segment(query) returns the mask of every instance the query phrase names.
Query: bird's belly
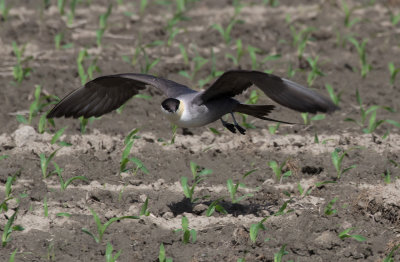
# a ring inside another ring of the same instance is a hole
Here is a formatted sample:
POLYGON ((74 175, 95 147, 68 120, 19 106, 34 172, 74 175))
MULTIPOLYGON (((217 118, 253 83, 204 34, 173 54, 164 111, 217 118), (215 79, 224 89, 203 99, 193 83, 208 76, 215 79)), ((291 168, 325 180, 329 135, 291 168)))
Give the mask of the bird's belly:
POLYGON ((216 119, 210 117, 210 115, 205 115, 189 116, 185 116, 185 114, 184 113, 180 119, 171 120, 173 123, 180 127, 188 127, 186 128, 193 127, 200 127, 208 124, 215 121, 216 119))

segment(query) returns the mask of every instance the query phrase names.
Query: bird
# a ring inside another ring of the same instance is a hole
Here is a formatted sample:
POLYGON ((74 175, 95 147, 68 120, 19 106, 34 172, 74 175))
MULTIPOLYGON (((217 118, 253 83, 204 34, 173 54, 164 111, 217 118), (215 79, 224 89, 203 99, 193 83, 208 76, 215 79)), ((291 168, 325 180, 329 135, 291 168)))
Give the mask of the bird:
POLYGON ((148 86, 154 87, 163 92, 166 97, 161 104, 161 110, 169 121, 182 128, 201 127, 213 122, 220 120, 223 126, 233 133, 246 134, 246 129, 239 125, 234 116, 236 112, 246 114, 264 120, 288 124, 292 123, 267 117, 274 109, 276 105, 251 105, 242 103, 233 98, 253 85, 262 90, 270 99, 283 106, 296 111, 314 113, 320 112, 329 113, 339 109, 332 101, 310 89, 287 79, 272 74, 251 70, 230 70, 225 72, 207 89, 203 91, 197 91, 171 80, 146 74, 128 73, 100 76, 88 82, 84 86, 73 91, 67 95, 47 114, 47 118, 71 117, 75 118, 82 117, 86 118, 93 117, 99 117, 120 107, 132 97, 148 86), (232 117, 233 124, 222 118, 229 113, 232 117))

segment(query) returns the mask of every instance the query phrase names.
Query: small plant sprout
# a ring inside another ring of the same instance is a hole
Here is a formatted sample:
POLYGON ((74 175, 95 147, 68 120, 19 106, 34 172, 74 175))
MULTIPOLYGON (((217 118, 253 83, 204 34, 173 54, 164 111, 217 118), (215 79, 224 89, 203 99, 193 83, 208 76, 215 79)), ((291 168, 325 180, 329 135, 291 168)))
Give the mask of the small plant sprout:
POLYGON ((59 177, 60 181, 60 186, 62 191, 66 190, 66 189, 73 181, 77 180, 88 181, 88 179, 84 176, 76 176, 71 178, 66 181, 64 181, 64 179, 62 176, 63 169, 62 169, 54 162, 52 162, 53 165, 55 169, 53 172, 54 173, 59 177))
POLYGON ((344 240, 346 238, 352 238, 360 242, 362 242, 366 241, 366 238, 364 236, 360 235, 351 235, 348 233, 356 228, 352 227, 347 229, 346 229, 343 231, 338 234, 340 235, 338 235, 341 240, 344 240))
POLYGON ((339 103, 341 98, 342 92, 336 93, 335 92, 333 88, 330 84, 326 84, 325 87, 328 92, 331 99, 333 103, 337 106, 339 106, 339 103))
POLYGON ((8 14, 9 14, 10 7, 6 5, 6 0, 0 0, 0 11, 1 17, 5 22, 8 18, 8 14))
POLYGON ((72 24, 74 22, 75 16, 76 5, 78 2, 78 0, 71 0, 70 3, 70 12, 68 14, 68 24, 72 24))
POLYGON ((262 51, 258 48, 254 47, 250 45, 248 45, 247 50, 249 54, 251 61, 252 67, 251 65, 252 70, 257 70, 259 66, 259 63, 257 61, 257 53, 261 52, 262 51))
POLYGON ((361 43, 361 44, 353 37, 349 37, 348 40, 351 44, 353 44, 356 49, 359 56, 361 67, 361 74, 362 78, 365 78, 372 68, 373 67, 369 64, 368 64, 366 56, 366 45, 368 41, 369 40, 363 39, 363 40, 361 43))
MULTIPOLYGON (((255 195, 250 193, 237 197, 236 194, 237 192, 239 187, 244 188, 246 188, 246 185, 243 183, 237 182, 235 185, 232 180, 233 179, 228 179, 227 182, 227 187, 230 194, 231 199, 234 204, 239 202, 245 198, 254 196, 255 195)), ((242 176, 242 180, 243 180, 249 175, 258 170, 256 169, 254 169, 247 172, 242 176)))
POLYGON ((189 222, 187 217, 183 215, 181 225, 182 226, 180 229, 176 229, 175 232, 183 232, 182 242, 185 244, 189 243, 190 239, 192 240, 192 243, 195 243, 197 239, 197 233, 195 229, 189 229, 189 222))
POLYGON ((33 59, 33 56, 24 57, 25 47, 26 49, 26 44, 20 47, 15 43, 17 42, 12 42, 12 44, 13 52, 17 59, 17 63, 13 68, 13 72, 14 80, 19 84, 27 77, 29 76, 32 70, 32 68, 26 66, 26 65, 29 61, 33 59))
POLYGON ((303 29, 297 30, 295 26, 291 25, 290 29, 292 36, 292 46, 296 48, 297 48, 297 55, 299 60, 303 57, 304 51, 309 40, 310 36, 313 31, 316 29, 312 27, 308 27, 303 29))
POLYGON ((279 0, 263 0, 263 1, 265 4, 270 6, 271 7, 277 7, 279 4, 279 0))
POLYGON ((324 76, 324 73, 318 68, 317 64, 319 57, 317 56, 313 59, 309 57, 308 56, 307 60, 311 68, 311 71, 308 73, 307 82, 309 86, 312 86, 314 82, 318 75, 319 76, 324 76))
POLYGON ((45 196, 43 200, 44 217, 48 217, 48 209, 47 196, 45 196))
POLYGON ((165 249, 163 243, 161 243, 159 251, 159 262, 173 262, 173 259, 171 258, 167 258, 166 255, 165 249))
POLYGON ((277 253, 274 254, 274 262, 282 262, 283 256, 289 254, 289 252, 285 250, 286 246, 286 244, 284 244, 277 253))
POLYGON ((53 144, 57 143, 59 146, 71 146, 71 144, 67 142, 63 141, 59 141, 58 140, 59 140, 61 136, 62 136, 64 132, 67 127, 67 126, 64 127, 55 132, 50 142, 52 144, 53 144), (58 141, 59 142, 58 143, 56 142, 58 141))
POLYGON ((398 244, 394 246, 389 253, 384 259, 383 262, 395 262, 395 261, 393 257, 396 251, 400 248, 400 244, 398 244))
POLYGON ((103 36, 105 31, 107 27, 107 21, 112 11, 112 5, 110 4, 107 9, 107 11, 103 14, 100 15, 99 20, 99 29, 96 30, 96 42, 99 48, 101 45, 103 36))
POLYGON ((291 176, 292 172, 293 171, 289 170, 283 173, 283 169, 289 159, 287 159, 280 165, 275 161, 273 160, 268 162, 268 166, 272 169, 275 175, 276 181, 281 182, 281 181, 283 178, 291 176))
POLYGON ((8 212, 8 206, 7 202, 13 199, 12 192, 12 184, 15 182, 17 173, 12 176, 8 176, 6 181, 5 188, 5 196, 3 201, 1 202, 0 203, 0 211, 8 212))
POLYGON ((275 123, 277 124, 272 124, 268 125, 268 129, 270 134, 272 135, 276 134, 277 131, 280 125, 280 123, 275 123))
POLYGON ((97 65, 97 58, 91 59, 91 57, 87 51, 86 48, 80 50, 77 59, 77 63, 78 73, 81 80, 81 84, 83 85, 90 80, 93 79, 93 74, 96 70, 96 72, 100 72, 100 68, 97 65), (86 71, 85 69, 85 65, 89 64, 86 71))
POLYGON ((391 182, 391 173, 389 169, 386 169, 385 172, 382 173, 382 177, 384 178, 384 182, 387 184, 390 184, 391 182))
POLYGON ((362 21, 361 20, 360 18, 356 18, 352 19, 351 18, 352 13, 358 8, 355 7, 349 8, 345 0, 342 0, 341 3, 341 7, 345 15, 344 25, 349 28, 351 27, 358 22, 362 21))
POLYGON ((45 157, 47 156, 43 153, 41 153, 39 154, 40 160, 40 164, 42 172, 43 179, 45 179, 51 175, 48 171, 48 167, 50 163, 55 156, 58 150, 62 149, 60 148, 58 148, 49 155, 49 157, 45 157))
POLYGON ((189 186, 187 177, 181 177, 181 185, 185 196, 189 199, 191 203, 195 203, 202 198, 193 198, 195 188, 201 181, 205 180, 207 175, 212 174, 212 170, 208 169, 204 169, 199 172, 198 170, 199 168, 196 163, 195 163, 191 161, 190 166, 193 178, 193 183, 191 187, 189 186))
POLYGON ((24 229, 22 226, 18 225, 13 225, 15 221, 18 210, 19 209, 16 209, 12 216, 8 219, 3 229, 2 240, 2 244, 3 248, 7 243, 11 241, 11 236, 12 232, 17 231, 23 231, 24 229))
POLYGON ((125 148, 123 152, 121 157, 120 168, 120 172, 127 172, 127 171, 132 169, 133 168, 128 168, 127 165, 128 163, 132 163, 136 165, 136 168, 133 169, 133 174, 136 175, 139 170, 143 172, 145 174, 149 174, 149 173, 148 169, 144 166, 143 162, 137 158, 133 157, 130 157, 130 155, 131 149, 135 140, 139 138, 140 137, 135 134, 140 130, 138 129, 133 129, 124 140, 125 148))
POLYGON ((337 172, 337 176, 338 180, 341 176, 341 175, 349 171, 357 166, 358 165, 351 165, 350 167, 344 168, 342 166, 342 162, 345 156, 349 154, 347 153, 351 150, 355 149, 356 148, 351 148, 339 155, 340 149, 335 149, 331 154, 331 156, 332 162, 337 172))
POLYGON ((113 256, 113 247, 108 241, 106 248, 105 256, 106 258, 106 262, 116 262, 120 255, 121 255, 122 251, 122 249, 120 250, 113 256))
POLYGON ((220 205, 220 201, 224 198, 218 198, 218 199, 212 202, 209 206, 206 212, 206 216, 209 217, 216 211, 217 211, 222 214, 228 214, 228 213, 222 205, 220 205))
POLYGON ((388 65, 388 66, 390 73, 390 83, 393 87, 395 82, 396 77, 400 70, 400 67, 398 68, 395 67, 394 63, 390 62, 388 65))
POLYGON ((233 62, 235 66, 239 66, 241 58, 243 57, 244 53, 244 51, 241 39, 237 39, 236 42, 236 55, 233 55, 229 53, 228 52, 225 56, 233 62))
POLYGON ((14 262, 15 261, 15 257, 18 250, 18 248, 16 248, 12 253, 10 256, 9 261, 10 262, 14 262))
POLYGON ((334 197, 325 207, 324 211, 325 215, 333 215, 337 213, 337 210, 335 209, 333 209, 333 205, 337 202, 338 198, 336 197, 334 197))
POLYGON ((149 216, 150 214, 150 212, 148 208, 148 197, 146 197, 146 199, 140 211, 140 216, 149 216))
POLYGON ((140 6, 139 10, 140 16, 143 16, 146 8, 148 4, 148 0, 141 0, 140 2, 140 6))
POLYGON ((260 222, 251 224, 250 229, 250 233, 249 231, 251 241, 254 243, 256 242, 259 231, 265 231, 266 229, 264 225, 264 222, 270 217, 264 217, 260 222))
POLYGON ((139 217, 135 216, 130 216, 114 217, 108 220, 106 223, 102 224, 100 219, 96 212, 93 209, 89 208, 93 216, 95 222, 97 226, 97 235, 94 234, 87 229, 82 227, 82 231, 92 237, 96 242, 96 243, 100 243, 106 230, 112 223, 125 219, 139 219, 139 217))
POLYGON ((65 11, 64 11, 66 0, 57 0, 57 5, 60 15, 64 15, 65 11))
POLYGON ((390 20, 392 25, 395 26, 400 22, 400 13, 396 14, 393 14, 391 11, 390 14, 390 20))
POLYGON ((232 40, 231 36, 231 32, 233 28, 234 25, 238 23, 243 23, 243 21, 242 20, 232 19, 224 30, 221 24, 214 24, 213 23, 212 28, 218 31, 222 37, 226 45, 230 44, 231 40, 232 40))
POLYGON ((195 57, 190 59, 189 58, 190 69, 191 67, 191 72, 185 71, 186 70, 179 71, 179 74, 184 77, 188 78, 192 83, 195 83, 195 81, 197 74, 209 61, 209 60, 202 57, 201 57, 197 51, 196 49, 195 52, 195 57))

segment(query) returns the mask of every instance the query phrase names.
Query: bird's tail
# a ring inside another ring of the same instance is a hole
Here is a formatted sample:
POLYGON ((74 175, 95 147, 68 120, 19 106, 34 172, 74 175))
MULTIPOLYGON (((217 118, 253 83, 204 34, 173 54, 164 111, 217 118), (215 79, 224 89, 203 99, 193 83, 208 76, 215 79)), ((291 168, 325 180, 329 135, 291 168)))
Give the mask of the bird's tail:
POLYGON ((254 117, 264 120, 287 124, 295 124, 293 123, 287 122, 273 119, 266 117, 275 107, 274 105, 256 105, 238 104, 235 109, 234 111, 237 112, 253 116, 254 117))

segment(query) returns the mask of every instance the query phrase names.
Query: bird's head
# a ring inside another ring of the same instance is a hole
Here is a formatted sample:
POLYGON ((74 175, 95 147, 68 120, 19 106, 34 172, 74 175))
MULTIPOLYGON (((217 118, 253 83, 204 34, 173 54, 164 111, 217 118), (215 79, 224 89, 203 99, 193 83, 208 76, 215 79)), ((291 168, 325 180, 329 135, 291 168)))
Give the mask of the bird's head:
POLYGON ((181 101, 177 99, 173 98, 167 98, 169 99, 164 100, 161 105, 162 110, 168 115, 174 115, 179 117, 182 115, 184 108, 184 103, 181 101))

